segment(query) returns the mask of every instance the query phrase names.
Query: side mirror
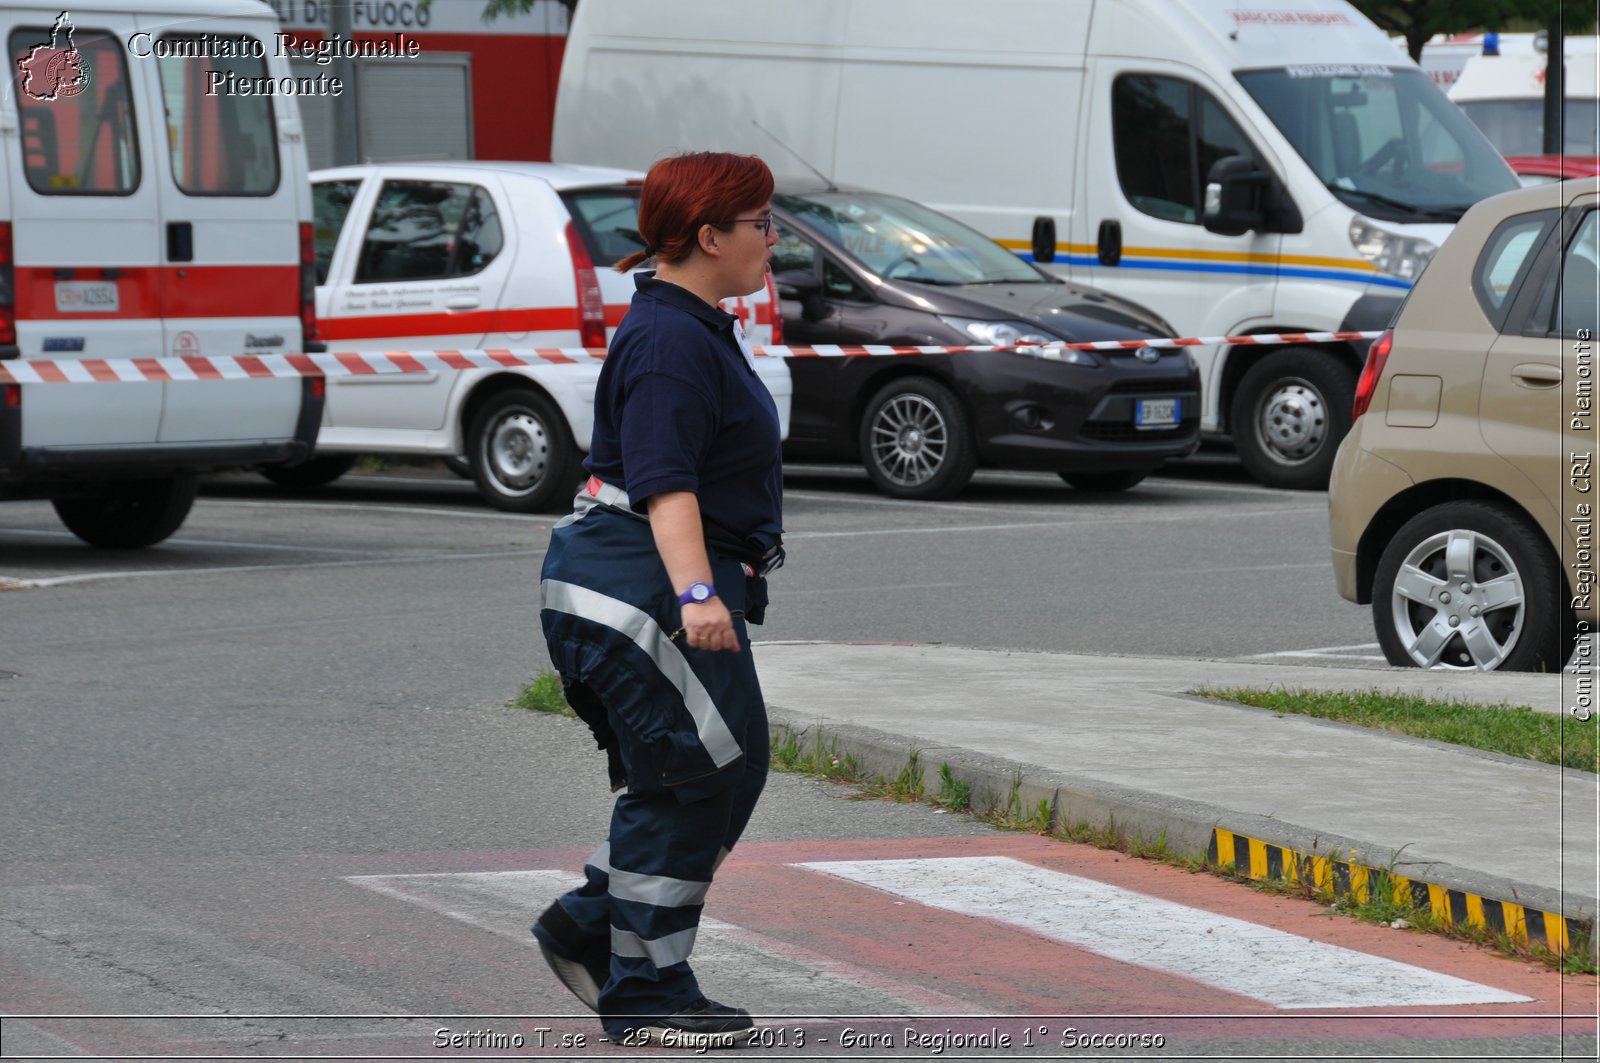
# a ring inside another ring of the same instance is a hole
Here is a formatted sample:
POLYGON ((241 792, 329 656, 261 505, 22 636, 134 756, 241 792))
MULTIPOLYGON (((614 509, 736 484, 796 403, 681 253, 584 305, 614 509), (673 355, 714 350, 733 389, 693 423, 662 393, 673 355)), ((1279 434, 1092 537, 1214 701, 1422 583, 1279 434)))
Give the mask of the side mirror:
POLYGON ((1248 231, 1291 234, 1303 231, 1304 221, 1293 199, 1275 174, 1245 157, 1235 155, 1216 161, 1208 174, 1201 220, 1207 230, 1222 235, 1240 235, 1248 231))
POLYGON ((1055 261, 1057 241, 1054 219, 1048 216, 1039 216, 1034 219, 1032 233, 1032 253, 1035 264, 1042 266, 1050 265, 1055 261))
POLYGON ((814 273, 808 270, 787 270, 773 275, 773 279, 779 298, 800 301, 803 319, 815 322, 826 316, 826 305, 822 293, 820 281, 814 273))
POLYGON ((1266 219, 1265 200, 1272 183, 1270 174, 1258 168, 1249 157, 1235 155, 1218 160, 1209 171, 1205 188, 1202 222, 1207 230, 1220 235, 1235 236, 1263 226, 1266 219))

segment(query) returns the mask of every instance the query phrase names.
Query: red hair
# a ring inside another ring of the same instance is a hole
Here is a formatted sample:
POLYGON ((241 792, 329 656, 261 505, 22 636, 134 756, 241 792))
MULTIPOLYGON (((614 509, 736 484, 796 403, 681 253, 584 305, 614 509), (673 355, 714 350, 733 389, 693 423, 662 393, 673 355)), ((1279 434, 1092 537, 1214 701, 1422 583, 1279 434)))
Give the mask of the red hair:
POLYGON ((709 224, 721 228, 743 212, 767 204, 774 190, 774 178, 768 166, 757 156, 715 152, 698 152, 660 159, 648 171, 641 194, 638 215, 638 230, 648 249, 629 255, 615 265, 616 270, 626 272, 653 255, 660 262, 675 264, 686 260, 697 246, 700 227, 709 224))

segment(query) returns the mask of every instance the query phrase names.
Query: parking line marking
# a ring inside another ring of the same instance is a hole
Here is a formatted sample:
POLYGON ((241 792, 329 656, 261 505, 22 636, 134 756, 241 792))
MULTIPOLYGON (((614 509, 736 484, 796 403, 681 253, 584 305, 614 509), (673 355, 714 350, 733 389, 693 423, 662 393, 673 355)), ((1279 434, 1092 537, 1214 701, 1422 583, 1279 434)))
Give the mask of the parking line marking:
POLYGON ((1078 531, 1100 527, 1131 524, 1182 523, 1219 519, 1233 521, 1246 518, 1326 512, 1324 507, 1298 507, 1300 508, 1257 511, 1232 511, 1213 513, 1188 513, 1165 516, 1113 517, 1065 522, 1058 519, 1049 521, 1027 521, 981 525, 949 525, 933 527, 860 529, 844 531, 787 532, 784 540, 915 534, 930 534, 946 532, 980 532, 1026 530, 1045 528, 1078 531))
POLYGON ((458 561, 526 557, 542 557, 546 552, 543 548, 535 550, 501 551, 465 554, 461 553, 436 555, 406 555, 388 558, 282 564, 262 564, 189 568, 156 569, 90 573, 69 576, 36 578, 0 576, 0 584, 11 589, 38 589, 103 580, 160 577, 190 577, 198 575, 240 573, 267 571, 278 572, 340 567, 352 568, 427 562, 458 561))
POLYGON ((1335 646, 1286 651, 1277 651, 1248 655, 1257 658, 1269 658, 1280 657, 1303 658, 1328 657, 1367 660, 1386 660, 1382 654, 1362 654, 1349 651, 1380 649, 1380 644, 1374 642, 1341 646, 1335 646))
POLYGON ((334 510, 351 510, 365 513, 384 512, 459 518, 521 522, 548 530, 559 516, 546 514, 539 515, 490 512, 468 509, 360 503, 311 502, 289 499, 275 500, 266 502, 216 497, 204 497, 202 501, 207 505, 279 509, 287 507, 334 510))
POLYGON ((1407 964, 1004 857, 973 857, 804 863, 796 865, 865 885, 933 908, 998 921, 1123 962, 1187 978, 1281 1008, 1314 1009, 1460 1005, 1529 1002, 1532 998, 1407 964))

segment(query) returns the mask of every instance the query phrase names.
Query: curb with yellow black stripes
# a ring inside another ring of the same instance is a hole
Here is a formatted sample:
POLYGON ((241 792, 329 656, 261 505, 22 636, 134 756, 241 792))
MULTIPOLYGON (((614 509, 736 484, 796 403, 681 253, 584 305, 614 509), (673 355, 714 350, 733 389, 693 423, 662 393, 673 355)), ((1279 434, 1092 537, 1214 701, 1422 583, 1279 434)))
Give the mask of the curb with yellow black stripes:
POLYGON ((1206 857, 1217 867, 1232 866, 1237 874, 1253 880, 1281 880, 1288 883, 1306 883, 1318 891, 1330 892, 1335 896, 1351 896, 1362 904, 1372 899, 1375 890, 1389 889, 1394 902, 1410 905, 1449 925, 1476 928, 1500 934, 1516 942, 1542 944, 1554 955, 1565 955, 1575 942, 1593 942, 1593 922, 1468 892, 1397 874, 1392 870, 1291 849, 1220 828, 1214 828, 1206 857))

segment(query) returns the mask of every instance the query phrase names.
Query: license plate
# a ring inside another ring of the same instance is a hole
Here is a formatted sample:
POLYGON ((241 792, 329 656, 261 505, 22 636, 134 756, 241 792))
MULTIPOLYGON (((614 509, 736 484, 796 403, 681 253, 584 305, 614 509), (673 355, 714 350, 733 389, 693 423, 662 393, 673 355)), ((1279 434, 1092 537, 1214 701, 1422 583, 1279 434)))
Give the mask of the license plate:
POLYGON ((1137 400, 1135 406, 1135 426, 1141 428, 1171 427, 1179 424, 1181 400, 1177 398, 1137 400))
POLYGON ((55 300, 57 313, 78 313, 95 312, 114 313, 120 310, 118 286, 114 281, 100 282, 58 281, 55 285, 55 300))

